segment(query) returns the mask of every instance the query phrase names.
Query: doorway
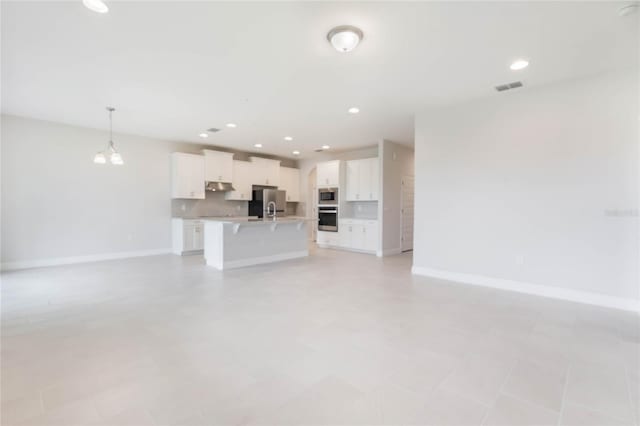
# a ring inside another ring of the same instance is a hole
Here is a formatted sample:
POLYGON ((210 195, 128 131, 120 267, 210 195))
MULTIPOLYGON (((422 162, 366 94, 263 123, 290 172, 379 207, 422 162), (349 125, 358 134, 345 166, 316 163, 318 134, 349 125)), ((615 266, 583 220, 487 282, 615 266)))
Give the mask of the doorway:
MULTIPOLYGON (((315 167, 309 172, 308 179, 308 194, 310 194, 307 198, 307 203, 310 203, 309 207, 307 210, 309 217, 314 220, 318 218, 318 213, 317 209, 318 203, 317 196, 318 198, 318 193, 316 185, 316 177, 317 171, 315 167)), ((317 239, 317 222, 309 222, 313 224, 313 226, 310 226, 310 239, 315 242, 317 239)))

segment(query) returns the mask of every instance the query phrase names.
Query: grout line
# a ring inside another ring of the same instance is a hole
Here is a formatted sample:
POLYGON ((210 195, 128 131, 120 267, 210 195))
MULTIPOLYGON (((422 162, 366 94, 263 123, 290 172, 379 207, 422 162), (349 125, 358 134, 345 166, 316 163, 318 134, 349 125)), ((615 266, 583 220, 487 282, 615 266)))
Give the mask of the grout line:
POLYGON ((487 409, 481 420, 480 425, 483 426, 488 418, 490 412, 495 406, 499 397, 503 392, 504 387, 505 387, 507 382, 512 375, 516 367, 520 362, 520 361, 517 357, 499 388, 497 392, 493 402, 487 409))
POLYGON ((640 418, 637 417, 638 410, 636 410, 633 403, 633 399, 631 393, 631 382, 629 369, 625 362, 624 368, 625 372, 625 380, 627 391, 628 401, 630 405, 629 408, 630 408, 632 417, 636 426, 638 426, 640 422, 640 418))
POLYGON ((560 424, 563 418, 564 412, 565 403, 566 399, 566 395, 568 387, 569 376, 571 371, 572 366, 571 362, 567 367, 567 369, 563 390, 560 409, 559 412, 559 416, 557 421, 557 425, 561 425, 560 424))

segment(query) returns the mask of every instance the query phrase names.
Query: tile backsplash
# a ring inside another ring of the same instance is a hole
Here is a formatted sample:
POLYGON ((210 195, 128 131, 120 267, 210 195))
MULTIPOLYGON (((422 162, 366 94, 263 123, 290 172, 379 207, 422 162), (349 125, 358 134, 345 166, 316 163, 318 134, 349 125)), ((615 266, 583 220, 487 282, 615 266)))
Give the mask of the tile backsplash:
POLYGON ((224 192, 205 191, 205 199, 201 200, 175 199, 171 200, 172 214, 173 217, 187 217, 210 216, 246 216, 248 213, 248 202, 244 201, 237 201, 225 200, 225 196, 224 192))
MULTIPOLYGON (((248 216, 248 201, 237 201, 225 200, 224 192, 205 191, 205 200, 175 199, 171 200, 172 217, 182 217, 186 218, 190 217, 213 216, 248 216)), ((296 215, 296 203, 287 203, 286 210, 286 215, 296 215)))
POLYGON ((342 204, 343 210, 340 216, 345 217, 359 219, 377 219, 378 211, 378 201, 368 201, 366 202, 346 202, 342 204))

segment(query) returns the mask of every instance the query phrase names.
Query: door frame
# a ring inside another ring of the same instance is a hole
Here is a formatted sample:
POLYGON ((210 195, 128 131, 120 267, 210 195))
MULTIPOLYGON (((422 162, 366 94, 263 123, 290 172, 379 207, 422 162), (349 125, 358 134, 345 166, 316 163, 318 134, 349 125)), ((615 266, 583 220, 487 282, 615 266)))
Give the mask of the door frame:
POLYGON ((404 175, 401 179, 400 204, 400 248, 401 252, 413 251, 413 243, 414 241, 412 236, 412 244, 410 249, 405 249, 404 244, 404 187, 406 178, 411 178, 414 182, 413 189, 414 204, 413 206, 414 210, 414 214, 412 230, 414 234, 415 228, 415 176, 404 175))

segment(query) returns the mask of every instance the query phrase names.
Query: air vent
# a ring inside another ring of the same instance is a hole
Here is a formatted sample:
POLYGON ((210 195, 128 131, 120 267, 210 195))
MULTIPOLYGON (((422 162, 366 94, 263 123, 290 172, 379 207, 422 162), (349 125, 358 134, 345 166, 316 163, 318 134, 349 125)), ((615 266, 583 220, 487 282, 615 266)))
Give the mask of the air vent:
POLYGON ((512 89, 523 87, 523 83, 520 81, 515 81, 517 82, 506 83, 508 84, 503 84, 495 86, 496 91, 500 92, 512 89))
POLYGON ((207 132, 211 133, 215 133, 220 131, 220 129, 218 128, 211 128, 207 129, 207 132))
POLYGON ((316 152, 321 152, 325 151, 321 148, 313 150, 316 152))

